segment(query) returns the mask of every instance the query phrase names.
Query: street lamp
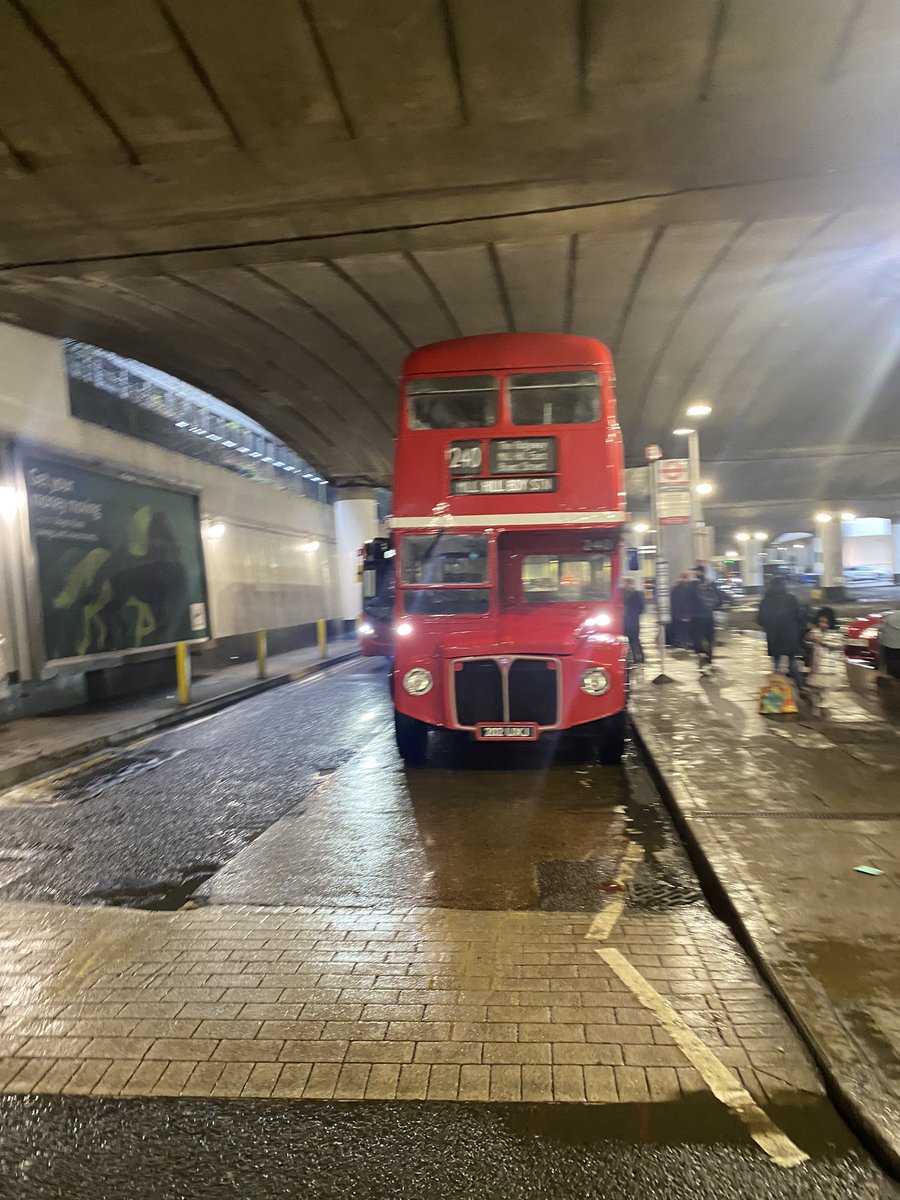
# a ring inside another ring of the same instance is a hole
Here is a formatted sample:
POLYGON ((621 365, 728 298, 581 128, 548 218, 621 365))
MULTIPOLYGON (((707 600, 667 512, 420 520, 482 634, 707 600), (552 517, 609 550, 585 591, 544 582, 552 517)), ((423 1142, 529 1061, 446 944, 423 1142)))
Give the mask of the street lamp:
POLYGON ((817 523, 824 524, 831 522, 832 518, 832 514, 825 511, 821 511, 815 514, 815 519, 817 523))
POLYGON ((745 532, 740 532, 735 535, 735 539, 737 542, 744 543, 748 542, 750 539, 750 535, 745 532))
POLYGON ((714 485, 710 482, 704 482, 706 481, 697 483, 695 490, 698 495, 705 496, 712 494, 714 490, 714 485))
POLYGON ((842 511, 840 515, 842 522, 852 522, 856 521, 857 517, 855 513, 848 511, 842 511))
POLYGON ((758 531, 753 534, 754 540, 761 542, 765 542, 768 538, 768 533, 764 531, 758 531))
MULTIPOLYGON (((690 509, 692 532, 692 543, 694 562, 702 559, 701 534, 703 519, 701 496, 710 494, 713 487, 709 486, 701 491, 699 434, 695 428, 684 427, 673 430, 675 436, 686 436, 688 440, 688 449, 690 489, 690 509)), ((704 402, 690 404, 686 410, 686 415, 691 418, 705 418, 711 414, 713 408, 704 402)))
POLYGON ((639 522, 634 524, 633 528, 636 533, 643 535, 649 531, 649 525, 644 522, 639 522))

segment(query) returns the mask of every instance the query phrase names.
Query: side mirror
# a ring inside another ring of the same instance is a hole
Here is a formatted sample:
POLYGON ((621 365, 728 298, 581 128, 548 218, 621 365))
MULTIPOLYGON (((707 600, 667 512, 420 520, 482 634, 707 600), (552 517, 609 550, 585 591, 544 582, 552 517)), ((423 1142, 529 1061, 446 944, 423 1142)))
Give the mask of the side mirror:
POLYGON ((638 571, 640 567, 640 561, 637 548, 633 547, 628 547, 626 552, 627 560, 627 569, 631 572, 638 571))

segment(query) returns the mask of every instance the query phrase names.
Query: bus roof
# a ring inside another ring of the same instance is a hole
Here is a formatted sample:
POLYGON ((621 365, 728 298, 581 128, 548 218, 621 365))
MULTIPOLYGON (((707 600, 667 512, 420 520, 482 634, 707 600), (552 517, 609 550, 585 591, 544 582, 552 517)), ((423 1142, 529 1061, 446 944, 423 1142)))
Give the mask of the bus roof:
POLYGON ((404 376, 437 376, 462 372, 480 372, 500 370, 528 370, 545 368, 591 366, 601 363, 612 365, 611 353, 604 344, 592 338, 566 334, 516 333, 497 333, 442 341, 418 348, 406 358, 403 369, 404 376))

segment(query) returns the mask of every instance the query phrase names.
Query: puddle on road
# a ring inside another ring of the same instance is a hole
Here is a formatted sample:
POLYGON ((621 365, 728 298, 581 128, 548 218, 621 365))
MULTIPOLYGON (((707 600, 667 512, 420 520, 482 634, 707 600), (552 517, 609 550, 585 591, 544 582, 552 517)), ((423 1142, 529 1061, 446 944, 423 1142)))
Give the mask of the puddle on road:
MULTIPOLYGON (((759 1153, 742 1121, 708 1091, 697 1091, 672 1101, 591 1105, 562 1103, 495 1106, 504 1124, 512 1133, 588 1147, 608 1139, 632 1144, 676 1146, 738 1144, 759 1153)), ((793 1093, 763 1106, 777 1127, 814 1159, 864 1153, 827 1098, 805 1094, 801 1100, 793 1093)))
MULTIPOLYGON (((201 885, 221 868, 221 863, 194 863, 169 873, 163 878, 146 878, 125 876, 103 883, 85 897, 86 902, 116 907, 126 907, 154 911, 174 911, 183 907, 187 901, 194 899, 194 894, 201 885)), ((195 899, 193 903, 200 904, 206 901, 195 899)))
POLYGON ((627 886, 626 907, 631 911, 660 913, 704 903, 704 896, 692 866, 660 797, 648 773, 635 756, 627 756, 624 765, 629 797, 625 810, 627 819, 625 833, 644 849, 644 856, 635 866, 633 877, 627 886))
POLYGON ((812 940, 795 939, 791 941, 791 950, 800 957, 808 971, 821 981, 828 994, 840 1001, 857 999, 861 983, 868 992, 886 1003, 892 1003, 900 993, 900 957, 896 941, 879 939, 868 945, 837 939, 824 938, 812 940))
POLYGON ((3 807, 30 804, 53 806, 64 804, 80 804, 95 798, 112 785, 163 765, 184 752, 184 750, 136 749, 99 755, 73 767, 67 768, 14 787, 5 792, 0 800, 3 807))

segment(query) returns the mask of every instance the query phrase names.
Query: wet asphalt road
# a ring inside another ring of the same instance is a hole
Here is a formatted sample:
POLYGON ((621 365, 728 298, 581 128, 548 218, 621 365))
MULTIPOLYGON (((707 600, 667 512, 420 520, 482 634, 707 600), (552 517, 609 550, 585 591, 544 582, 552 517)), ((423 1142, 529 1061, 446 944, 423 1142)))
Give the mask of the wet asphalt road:
POLYGON ((155 881, 178 883, 188 874, 218 869, 366 745, 376 732, 376 715, 384 721, 389 709, 381 666, 368 663, 276 690, 110 757, 98 767, 27 784, 0 797, 0 898, 70 903, 91 900, 99 892, 145 888, 155 881), (137 768, 121 775, 123 764, 137 768))
MULTIPOLYGON (((685 907, 720 930, 721 962, 741 953, 711 914, 659 801, 639 766, 603 770, 586 762, 577 745, 505 753, 437 738, 429 769, 405 771, 394 756, 385 676, 378 664, 361 662, 308 684, 288 686, 156 739, 83 772, 36 783, 0 799, 0 863, 9 873, 0 897, 63 903, 113 901, 177 907, 209 871, 212 902, 375 903, 404 901, 450 907, 597 911, 627 841, 640 840, 645 852, 628 905, 642 912, 685 907), (247 898, 238 869, 258 852, 271 895, 247 898), (280 845, 281 875, 271 849, 280 845)), ((885 1197, 899 1195, 823 1099, 770 1112, 813 1160, 790 1172, 776 1167, 750 1143, 743 1127, 706 1093, 667 1103, 604 1106, 232 1101, 9 1096, 0 1098, 0 1200, 225 1198, 314 1197, 649 1197, 885 1197)))
POLYGON ((326 1200, 457 1200, 591 1197, 600 1200, 739 1200, 791 1200, 813 1196, 825 1200, 887 1200, 899 1191, 855 1148, 825 1102, 809 1112, 773 1107, 773 1116, 811 1152, 811 1160, 792 1172, 779 1169, 751 1146, 740 1124, 709 1096, 699 1095, 675 1104, 605 1105, 602 1109, 573 1105, 506 1105, 419 1103, 345 1104, 136 1100, 120 1101, 39 1098, 0 1100, 0 1200, 268 1200, 309 1195, 326 1200))
POLYGON ((175 909, 196 891, 225 903, 363 904, 404 902, 477 909, 598 911, 628 840, 637 833, 648 854, 635 885, 649 903, 693 903, 701 894, 654 792, 634 777, 629 788, 624 771, 597 767, 577 741, 513 748, 480 746, 445 735, 433 739, 428 769, 404 770, 395 755, 385 671, 379 660, 368 660, 263 695, 217 715, 102 757, 100 762, 23 785, 0 796, 0 900, 121 903, 175 909), (339 771, 353 758, 358 770, 339 771), (268 830, 254 850, 245 849, 268 830))

